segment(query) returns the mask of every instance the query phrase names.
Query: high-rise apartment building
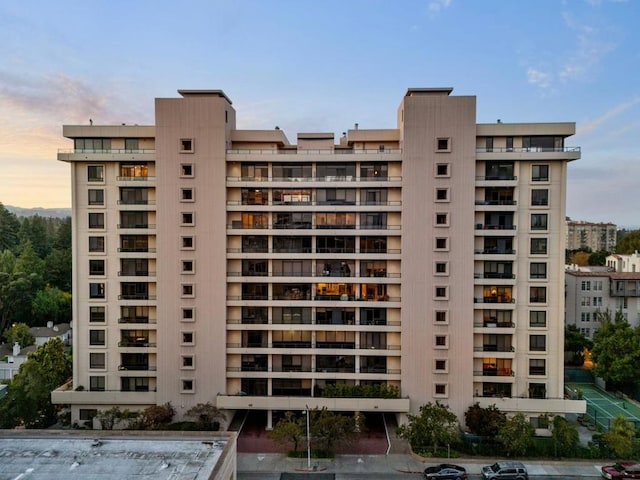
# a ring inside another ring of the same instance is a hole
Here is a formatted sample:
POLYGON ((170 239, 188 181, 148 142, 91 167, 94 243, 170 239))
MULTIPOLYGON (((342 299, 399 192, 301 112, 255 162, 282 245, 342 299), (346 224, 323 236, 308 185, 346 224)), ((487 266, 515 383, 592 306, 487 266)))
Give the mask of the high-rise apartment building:
POLYGON ((565 186, 567 162, 580 158, 579 148, 564 146, 576 128, 573 123, 476 124, 476 97, 451 95, 452 88, 409 88, 398 109, 396 129, 352 129, 336 140, 333 133, 299 133, 293 145, 281 130, 238 130, 230 99, 220 90, 179 91, 181 97, 156 99, 155 126, 64 126, 64 136, 74 141, 74 149, 58 155, 71 165, 73 182, 74 298, 74 381, 53 393, 54 402, 71 404, 73 421, 81 421, 114 405, 131 409, 172 402, 180 415, 197 403, 211 402, 225 410, 263 410, 270 428, 274 412, 318 407, 347 412, 389 412, 402 417, 430 401, 445 402, 460 418, 473 402, 531 415, 582 411, 583 403, 564 400, 563 355, 565 186), (356 397, 357 386, 374 393, 372 397, 356 397))
POLYGON ((615 248, 617 240, 617 226, 612 223, 595 223, 583 221, 574 221, 568 218, 566 222, 567 232, 566 248, 569 250, 577 250, 583 248, 590 248, 593 252, 602 251, 612 252, 615 248))

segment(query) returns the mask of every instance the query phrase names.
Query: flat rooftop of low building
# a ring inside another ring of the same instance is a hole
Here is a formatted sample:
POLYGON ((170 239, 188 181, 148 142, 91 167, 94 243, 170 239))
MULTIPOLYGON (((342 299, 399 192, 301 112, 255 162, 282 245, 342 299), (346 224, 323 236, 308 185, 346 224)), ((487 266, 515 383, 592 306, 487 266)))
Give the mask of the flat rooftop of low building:
POLYGON ((25 477, 31 480, 97 480, 130 478, 156 480, 207 480, 217 478, 214 473, 217 464, 228 454, 235 455, 235 433, 208 435, 204 432, 158 432, 15 430, 0 430, 0 478, 12 479, 25 477))

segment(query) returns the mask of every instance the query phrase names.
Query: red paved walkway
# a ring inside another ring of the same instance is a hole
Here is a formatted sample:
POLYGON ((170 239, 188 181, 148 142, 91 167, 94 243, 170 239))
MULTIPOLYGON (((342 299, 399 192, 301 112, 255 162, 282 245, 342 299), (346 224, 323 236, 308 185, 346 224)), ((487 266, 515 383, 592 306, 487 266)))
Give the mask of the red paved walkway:
MULTIPOLYGON (((290 449, 275 442, 269 438, 268 433, 265 429, 266 423, 266 414, 262 412, 250 412, 238 437, 238 452, 245 453, 286 453, 290 449)), ((365 455, 386 454, 388 446, 381 414, 368 415, 365 423, 366 429, 355 438, 337 449, 335 454, 360 454, 365 455)), ((303 451, 306 447, 306 441, 305 438, 297 448, 303 451)))

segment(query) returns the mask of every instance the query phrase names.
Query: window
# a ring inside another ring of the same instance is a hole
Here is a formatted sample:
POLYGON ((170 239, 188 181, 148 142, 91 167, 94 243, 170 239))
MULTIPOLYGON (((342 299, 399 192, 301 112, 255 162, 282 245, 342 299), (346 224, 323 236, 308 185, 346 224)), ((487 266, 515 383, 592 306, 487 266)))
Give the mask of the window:
POLYGON ((530 302, 533 303, 544 303, 547 301, 546 294, 546 287, 530 287, 530 302))
POLYGON ((185 345, 193 345, 194 343, 194 333, 192 332, 182 332, 182 344, 185 345))
POLYGON ((89 223, 89 228, 96 229, 104 229, 105 227, 105 217, 104 213, 89 213, 88 219, 89 223))
POLYGON ((435 344, 436 348, 446 348, 447 346, 447 336, 445 335, 439 335, 435 336, 435 344))
POLYGON ((494 138, 492 137, 486 137, 485 140, 485 146, 486 152, 493 152, 494 140, 494 138))
POLYGON ((532 351, 542 351, 542 352, 546 351, 546 335, 529 335, 529 350, 532 351))
POLYGON ((438 274, 446 274, 447 272, 447 263, 445 262, 436 262, 435 265, 435 273, 438 274))
POLYGON ((89 333, 89 344, 93 346, 103 346, 106 344, 105 335, 105 330, 90 330, 89 333))
POLYGON ((546 311, 530 311, 530 327, 547 327, 546 315, 546 311))
POLYGON ((449 164, 436 164, 436 176, 441 177, 448 177, 449 175, 449 164))
POLYGON ((92 421, 95 416, 97 415, 98 411, 97 409, 80 409, 79 412, 79 419, 82 421, 92 421))
POLYGON ((89 368, 94 369, 102 369, 106 368, 106 353, 89 353, 89 364, 90 362, 89 368))
POLYGON ((514 147, 513 146, 513 136, 507 136, 506 139, 506 149, 508 152, 512 152, 514 147))
POLYGON ((182 379, 181 384, 181 392, 184 393, 192 393, 195 391, 194 388, 194 380, 188 379, 182 379))
POLYGON ((195 320, 194 313, 194 309, 189 307, 190 308, 182 308, 182 320, 185 321, 193 321, 195 320))
POLYGON ((436 213, 436 225, 448 225, 448 214, 446 213, 436 213))
POLYGON ((105 391, 105 386, 106 382, 104 376, 91 376, 89 377, 90 381, 90 391, 105 391))
POLYGON ((182 189, 181 190, 181 201, 186 202, 190 202, 194 200, 194 193, 193 189, 189 188, 184 188, 182 189))
POLYGON ((94 323, 101 323, 106 321, 106 311, 104 306, 92 306, 89 310, 89 322, 94 323))
POLYGON ((436 152, 449 152, 450 150, 450 138, 437 138, 436 143, 437 148, 436 152))
POLYGON ((105 284, 103 283, 90 283, 90 289, 89 295, 90 293, 90 298, 105 298, 105 284))
POLYGON ((533 254, 547 254, 547 238, 531 238, 531 242, 530 253, 533 254))
POLYGON ((447 311, 436 311, 435 314, 435 322, 438 323, 447 323, 448 321, 447 311))
POLYGON ((546 375, 546 364, 545 359, 529 359, 529 375, 546 375))
POLYGON ((182 272, 185 273, 193 273, 194 271, 194 262, 191 260, 183 260, 182 263, 182 272))
POLYGON ((549 206, 549 191, 546 189, 533 189, 531 192, 531 206, 549 206))
POLYGON ((584 291, 590 291, 591 289, 591 282, 589 281, 584 281, 584 279, 581 283, 581 290, 584 291))
POLYGON ((447 249, 447 238, 436 238, 436 249, 440 250, 444 250, 447 249))
POLYGON ((194 237, 188 236, 183 236, 185 237, 181 237, 182 247, 182 249, 193 249, 194 247, 194 237))
POLYGON ((90 236, 89 239, 89 252, 104 252, 105 250, 104 246, 105 248, 104 241, 105 241, 104 237, 100 236, 90 236))
POLYGON ((189 138, 183 138, 181 139, 180 140, 180 153, 193 153, 194 142, 193 139, 189 138))
POLYGON ((126 138, 125 141, 125 151, 130 152, 136 151, 139 150, 139 139, 137 138, 126 138))
POLYGON ((91 205, 104 205, 104 190, 102 189, 89 189, 88 192, 88 204, 91 205))
POLYGON ((89 275, 104 275, 105 273, 105 261, 103 260, 89 260, 89 275))
POLYGON ((182 296, 185 297, 193 297, 194 295, 194 286, 191 284, 184 284, 180 287, 182 287, 182 296))
POLYGON ((581 315, 581 321, 584 322, 590 322, 590 312, 582 312, 581 315))
POLYGON ((87 178, 88 182, 104 182, 104 165, 89 165, 87 168, 87 178))
POLYGON ((195 367, 194 358, 192 355, 183 355, 182 357, 181 355, 182 365, 182 369, 192 369, 195 367))
POLYGON ((441 286, 439 287, 435 287, 435 294, 436 298, 446 298, 447 296, 447 287, 441 286))
POLYGON ((436 201, 447 201, 449 197, 448 193, 448 189, 444 188, 440 188, 436 189, 436 201))
POLYGON ((547 227, 548 214, 531 214, 531 230, 545 230, 549 227, 547 227))
POLYGON ((447 361, 444 359, 436 359, 435 362, 435 370, 437 371, 446 372, 447 368, 447 361))
POLYGON ((194 168, 192 164, 181 164, 180 169, 180 176, 183 177, 193 177, 194 175, 194 168))
POLYGON ((547 278, 547 264, 544 262, 536 263, 538 262, 531 262, 530 265, 530 279, 543 279, 547 278))
POLYGON ((446 388, 446 384, 435 384, 434 388, 435 390, 435 395, 438 396, 446 396, 447 394, 446 388))
POLYGON ((182 212, 181 217, 181 221, 182 225, 193 225, 194 223, 194 213, 190 212, 182 212))
POLYGON ((532 165, 532 181, 536 182, 537 181, 549 181, 549 165, 532 165))

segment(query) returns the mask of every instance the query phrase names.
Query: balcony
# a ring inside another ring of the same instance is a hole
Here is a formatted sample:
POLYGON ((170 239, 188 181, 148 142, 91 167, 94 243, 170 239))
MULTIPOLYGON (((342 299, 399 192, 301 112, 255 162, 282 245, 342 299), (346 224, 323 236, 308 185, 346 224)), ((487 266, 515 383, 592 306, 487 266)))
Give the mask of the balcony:
POLYGON ((122 364, 117 368, 121 371, 156 371, 156 366, 152 366, 144 364, 122 364))
POLYGON ((129 348, 133 347, 138 348, 155 348, 157 344, 153 343, 149 343, 148 339, 143 340, 135 339, 126 339, 118 342, 118 347, 125 348, 129 348))
POLYGON ((476 152, 477 160, 497 160, 501 159, 516 160, 572 160, 579 159, 581 155, 581 148, 576 146, 559 147, 549 146, 533 146, 531 147, 520 147, 476 148, 476 152))
POLYGON ((501 377, 511 377, 515 376, 515 372, 510 368, 486 368, 480 371, 474 371, 474 376, 489 376, 496 377, 494 376, 501 377))
POLYGON ((118 319, 118 323, 123 324, 156 324, 157 320, 154 318, 150 318, 147 316, 142 316, 134 317, 131 316, 127 317, 121 317, 118 319))

